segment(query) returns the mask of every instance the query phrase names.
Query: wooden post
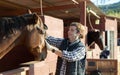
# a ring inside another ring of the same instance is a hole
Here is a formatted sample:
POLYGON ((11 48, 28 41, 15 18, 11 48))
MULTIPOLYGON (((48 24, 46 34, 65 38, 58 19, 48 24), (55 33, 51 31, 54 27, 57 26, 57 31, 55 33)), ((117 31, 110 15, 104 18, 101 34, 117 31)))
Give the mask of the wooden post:
POLYGON ((81 1, 79 5, 80 9, 80 23, 81 23, 86 26, 86 1, 81 1))
POLYGON ((83 37, 84 35, 84 38, 80 40, 85 44, 86 44, 86 36, 87 32, 86 21, 86 1, 81 1, 79 5, 80 11, 80 23, 84 25, 85 27, 85 31, 83 37))

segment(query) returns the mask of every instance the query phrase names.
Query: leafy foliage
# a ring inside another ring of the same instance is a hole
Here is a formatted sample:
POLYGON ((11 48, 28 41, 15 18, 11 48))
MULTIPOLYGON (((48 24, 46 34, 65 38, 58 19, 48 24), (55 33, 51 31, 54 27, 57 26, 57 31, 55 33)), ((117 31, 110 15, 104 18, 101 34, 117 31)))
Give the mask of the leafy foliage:
POLYGON ((106 13, 106 15, 111 16, 117 17, 120 18, 120 2, 116 3, 107 5, 102 5, 98 6, 102 11, 106 13))

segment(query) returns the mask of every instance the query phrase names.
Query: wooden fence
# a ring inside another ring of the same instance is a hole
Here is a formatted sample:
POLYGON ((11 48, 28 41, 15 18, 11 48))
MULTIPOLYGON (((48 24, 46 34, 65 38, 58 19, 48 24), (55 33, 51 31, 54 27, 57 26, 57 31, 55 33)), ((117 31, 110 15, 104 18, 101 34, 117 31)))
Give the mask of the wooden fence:
MULTIPOLYGON (((8 71, 0 73, 0 75, 54 75, 54 71, 50 69, 53 69, 51 65, 47 63, 51 63, 50 62, 46 63, 45 61, 40 62, 38 61, 32 61, 30 62, 29 62, 21 64, 23 67, 8 71)), ((90 75, 90 71, 91 72, 95 70, 99 70, 100 71, 102 75, 118 75, 118 69, 117 64, 118 66, 117 61, 118 60, 108 59, 87 59, 87 67, 86 71, 87 75, 90 75)), ((55 66, 55 63, 54 64, 55 66)))
POLYGON ((87 62, 87 71, 86 69, 87 75, 90 75, 91 72, 97 70, 99 70, 100 71, 102 75, 117 75, 118 71, 117 64, 118 66, 117 61, 118 60, 108 59, 88 59, 87 62))
POLYGON ((50 66, 47 66, 49 65, 45 63, 47 62, 41 61, 43 62, 36 61, 32 61, 30 62, 29 62, 21 64, 23 67, 22 67, 15 69, 3 72, 0 73, 0 75, 53 75, 54 74, 51 70, 51 73, 49 69, 50 69, 50 66))
POLYGON ((7 71, 0 73, 0 75, 30 75, 28 73, 29 71, 29 67, 22 67, 20 68, 19 68, 7 71))

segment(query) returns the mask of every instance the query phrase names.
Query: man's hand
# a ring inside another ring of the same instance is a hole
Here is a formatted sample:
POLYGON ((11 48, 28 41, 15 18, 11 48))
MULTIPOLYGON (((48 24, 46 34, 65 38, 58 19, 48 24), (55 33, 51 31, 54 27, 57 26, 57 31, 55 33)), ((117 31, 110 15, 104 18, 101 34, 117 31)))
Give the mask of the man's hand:
POLYGON ((45 40, 46 45, 47 49, 51 51, 60 57, 62 57, 62 53, 61 50, 58 49, 58 48, 51 45, 45 40))
POLYGON ((48 50, 52 51, 54 48, 54 50, 58 50, 58 48, 51 45, 45 40, 45 43, 48 50))

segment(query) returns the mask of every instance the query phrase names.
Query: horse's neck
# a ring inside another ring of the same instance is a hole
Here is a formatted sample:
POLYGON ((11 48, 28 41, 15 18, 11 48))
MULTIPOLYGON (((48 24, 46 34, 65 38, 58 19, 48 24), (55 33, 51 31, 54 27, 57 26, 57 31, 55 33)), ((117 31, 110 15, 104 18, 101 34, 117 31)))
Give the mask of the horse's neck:
POLYGON ((0 41, 0 59, 5 55, 14 47, 15 47, 16 43, 15 42, 20 35, 21 33, 21 31, 16 31, 16 34, 14 34, 10 37, 4 39, 0 41))

